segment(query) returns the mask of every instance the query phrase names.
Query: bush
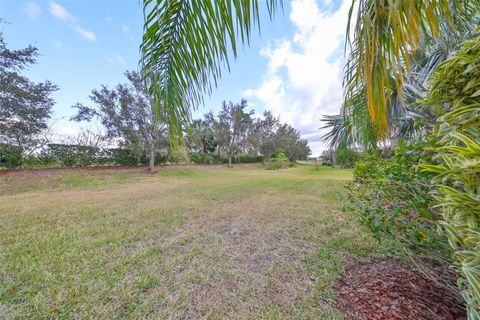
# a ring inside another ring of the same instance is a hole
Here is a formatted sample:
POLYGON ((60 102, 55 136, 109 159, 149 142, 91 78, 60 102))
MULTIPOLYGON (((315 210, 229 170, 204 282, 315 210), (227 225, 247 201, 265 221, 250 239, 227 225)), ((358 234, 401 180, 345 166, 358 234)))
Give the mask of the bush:
POLYGON ((333 164, 331 160, 323 160, 322 162, 322 166, 332 166, 333 164))
POLYGON ((35 157, 37 162, 39 166, 46 167, 57 165, 56 160, 49 151, 51 150, 47 149, 44 149, 46 150, 42 150, 42 152, 35 157))
POLYGON ((234 159, 235 161, 233 162, 238 163, 259 163, 263 162, 264 158, 263 156, 246 155, 242 155, 238 157, 235 157, 234 159))
POLYGON ((104 166, 109 165, 114 165, 116 164, 113 158, 113 152, 111 152, 111 149, 102 149, 104 150, 100 150, 97 154, 95 162, 96 165, 104 166))
POLYGON ((39 159, 38 156, 33 155, 29 155, 29 156, 24 157, 22 164, 25 167, 41 167, 42 165, 42 164, 39 159))
POLYGON ((87 166, 95 163, 99 149, 94 147, 79 145, 55 144, 49 144, 47 152, 48 156, 52 158, 61 165, 66 167, 81 166, 87 166))
POLYGON ((407 254, 420 269, 424 270, 427 276, 442 283, 447 287, 453 290, 449 278, 446 274, 437 272, 439 266, 445 271, 451 261, 451 250, 445 236, 437 232, 436 226, 441 217, 441 211, 435 207, 436 202, 430 193, 432 187, 430 174, 417 171, 416 167, 420 162, 432 159, 432 153, 426 149, 435 142, 414 141, 407 143, 401 143, 393 149, 391 158, 387 159, 374 155, 365 156, 362 160, 357 161, 354 170, 354 181, 347 186, 349 204, 344 208, 348 211, 355 213, 361 223, 367 226, 375 237, 380 241, 388 239, 392 249, 398 254, 407 254))
POLYGON ((185 146, 181 145, 177 146, 171 150, 168 159, 169 162, 174 163, 186 163, 190 162, 190 160, 188 152, 185 146))
POLYGON ((0 165, 9 169, 13 169, 21 165, 23 160, 23 148, 18 146, 16 146, 9 144, 4 143, 0 143, 0 165))
POLYGON ((208 164, 223 163, 222 159, 218 155, 214 154, 199 152, 195 153, 191 153, 189 157, 190 157, 190 161, 196 164, 208 164))
POLYGON ((352 168, 354 167, 356 162, 360 159, 360 153, 354 150, 350 149, 346 147, 339 147, 337 151, 337 155, 336 159, 338 164, 340 165, 344 168, 352 168))
POLYGON ((279 161, 275 161, 269 160, 264 163, 265 170, 278 170, 284 168, 284 163, 279 161))
POLYGON ((277 148, 275 157, 269 158, 266 162, 265 160, 264 165, 265 169, 270 170, 278 170, 280 169, 294 167, 294 163, 290 162, 288 158, 285 154, 282 148, 277 148))
POLYGON ((162 153, 157 151, 155 159, 155 164, 163 164, 167 162, 168 160, 168 154, 162 153))
POLYGON ((148 160, 144 152, 139 152, 139 151, 127 148, 114 148, 110 149, 106 149, 104 152, 104 157, 110 160, 113 164, 125 166, 135 166, 140 164, 144 164, 148 162, 148 160))
MULTIPOLYGON (((228 159, 223 158, 216 154, 208 153, 197 152, 195 153, 190 153, 189 157, 191 162, 198 164, 211 164, 228 163, 228 159)), ((259 163, 263 162, 264 158, 262 156, 244 155, 240 155, 240 156, 232 158, 232 163, 259 163)))

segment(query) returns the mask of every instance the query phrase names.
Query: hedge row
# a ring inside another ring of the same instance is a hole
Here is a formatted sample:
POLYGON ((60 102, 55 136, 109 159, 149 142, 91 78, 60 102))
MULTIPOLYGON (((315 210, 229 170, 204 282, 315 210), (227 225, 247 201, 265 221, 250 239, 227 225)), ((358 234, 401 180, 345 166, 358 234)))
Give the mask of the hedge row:
MULTIPOLYGON (((7 144, 2 143, 0 146, 0 167, 5 167, 8 169, 13 169, 22 165, 29 167, 47 167, 52 166, 75 167, 81 167, 93 165, 119 165, 130 166, 144 164, 148 163, 148 158, 145 152, 124 148, 99 149, 94 147, 78 145, 50 144, 43 151, 36 155, 24 157, 22 148, 7 144)), ((166 155, 161 154, 157 154, 156 159, 156 164, 163 163, 168 160, 166 155)))
MULTIPOLYGON (((132 166, 146 164, 148 163, 148 157, 144 151, 125 148, 121 148, 101 149, 93 147, 80 145, 50 144, 40 154, 24 157, 22 148, 8 144, 0 143, 0 167, 4 167, 8 169, 13 169, 22 165, 29 167, 50 167, 54 166, 71 167, 81 167, 95 165, 113 165, 132 166)), ((157 153, 155 163, 158 164, 169 162, 192 162, 198 164, 228 163, 228 160, 216 154, 202 153, 191 153, 182 158, 175 154, 168 155, 161 153, 157 153)), ((233 159, 235 163, 257 163, 263 161, 263 157, 258 156, 242 155, 233 159)))

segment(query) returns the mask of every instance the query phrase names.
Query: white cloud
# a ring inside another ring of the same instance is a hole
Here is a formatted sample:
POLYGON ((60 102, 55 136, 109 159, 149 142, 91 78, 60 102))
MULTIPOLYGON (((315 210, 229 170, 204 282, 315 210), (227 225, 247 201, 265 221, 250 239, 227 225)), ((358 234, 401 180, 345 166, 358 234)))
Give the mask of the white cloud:
POLYGON ((23 8, 25 12, 30 18, 35 19, 40 16, 42 11, 40 6, 36 3, 34 2, 28 2, 24 4, 23 8))
POLYGON ((75 135, 79 133, 80 131, 77 127, 67 126, 54 126, 52 131, 53 131, 56 136, 64 138, 62 137, 70 135, 75 135))
POLYGON ((77 23, 77 18, 68 12, 66 8, 52 1, 51 1, 48 9, 51 15, 61 21, 68 23, 73 30, 79 34, 84 38, 90 41, 96 41, 96 37, 95 33, 84 28, 77 23))
POLYGON ((62 6, 52 1, 51 1, 49 5, 49 9, 48 9, 51 15, 58 19, 62 21, 69 22, 71 23, 76 22, 77 19, 72 15, 62 6))
POLYGON ((74 27, 74 30, 81 35, 81 36, 90 41, 96 41, 96 37, 94 33, 91 31, 85 29, 78 25, 74 27))
POLYGON ((51 39, 51 41, 55 46, 56 47, 58 48, 62 47, 63 43, 62 45, 62 42, 56 39, 51 39))
POLYGON ((120 54, 117 53, 114 55, 106 58, 109 63, 111 64, 123 66, 125 65, 125 62, 123 58, 120 54))
POLYGON ((337 11, 320 11, 318 3, 314 0, 293 0, 291 4, 292 8, 290 19, 296 28, 296 32, 292 38, 279 40, 272 46, 261 50, 260 54, 268 59, 267 67, 262 84, 256 88, 246 90, 243 94, 247 97, 259 99, 263 104, 283 121, 290 123, 301 132, 303 137, 308 139, 314 155, 318 155, 325 146, 319 142, 321 134, 318 128, 322 125, 320 119, 323 114, 337 114, 342 102, 343 43, 350 1, 344 0, 337 11))

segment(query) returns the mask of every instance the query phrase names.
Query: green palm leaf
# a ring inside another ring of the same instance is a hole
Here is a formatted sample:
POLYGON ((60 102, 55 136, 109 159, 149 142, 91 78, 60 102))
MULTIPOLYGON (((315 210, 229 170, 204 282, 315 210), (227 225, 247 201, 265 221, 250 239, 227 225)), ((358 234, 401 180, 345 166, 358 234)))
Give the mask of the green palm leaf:
MULTIPOLYGON (((237 51, 237 43, 245 44, 249 42, 254 28, 259 26, 259 0, 218 0, 214 1, 196 0, 143 0, 145 21, 143 40, 141 46, 141 64, 144 78, 153 97, 153 105, 156 112, 169 125, 171 136, 180 136, 182 124, 189 120, 191 111, 203 102, 203 94, 211 93, 212 87, 220 77, 223 67, 228 67, 230 51, 235 58, 237 51)), ((270 17, 281 2, 273 0, 265 0, 270 17)))
POLYGON ((436 38, 441 32, 441 25, 446 22, 453 26, 459 20, 467 20, 479 10, 480 0, 450 0, 424 1, 376 0, 352 0, 347 30, 347 41, 350 45, 351 49, 346 68, 344 84, 346 92, 346 100, 357 93, 360 87, 366 87, 368 111, 380 138, 386 133, 389 126, 388 115, 388 108, 391 104, 391 90, 397 90, 398 97, 402 97, 403 86, 405 78, 411 73, 411 60, 410 51, 419 47, 425 39, 436 38), (355 22, 353 16, 354 8, 357 13, 355 22))

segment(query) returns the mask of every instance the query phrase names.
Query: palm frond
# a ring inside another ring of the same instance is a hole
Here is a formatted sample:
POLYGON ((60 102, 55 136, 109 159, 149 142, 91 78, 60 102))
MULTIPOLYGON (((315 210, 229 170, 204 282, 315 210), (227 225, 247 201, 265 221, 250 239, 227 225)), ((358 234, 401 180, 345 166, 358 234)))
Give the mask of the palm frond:
POLYGON ((395 1, 373 0, 352 0, 347 30, 347 41, 350 45, 351 50, 346 66, 344 82, 346 100, 357 93, 359 87, 365 87, 369 114, 377 130, 377 134, 380 138, 386 133, 389 126, 388 117, 388 109, 391 104, 391 91, 395 89, 399 92, 398 96, 401 100, 404 81, 411 72, 411 60, 410 51, 419 47, 423 41, 435 38, 441 33, 441 23, 446 23, 453 26, 456 18, 467 20, 479 10, 480 0, 395 1), (349 29, 353 23, 353 38, 349 29), (353 15, 354 10, 357 14, 355 22, 353 15))
MULTIPOLYGON (((171 136, 180 136, 182 124, 189 120, 191 111, 203 103, 203 94, 212 92, 212 86, 216 86, 218 80, 224 67, 229 68, 229 54, 236 56, 238 49, 237 44, 244 44, 249 43, 254 28, 259 26, 259 0, 218 0, 214 1, 194 0, 143 0, 144 14, 145 19, 143 40, 141 46, 141 65, 144 79, 149 85, 149 90, 153 97, 154 109, 170 127, 171 136)), ((268 11, 271 17, 277 7, 281 5, 281 1, 271 0, 265 0, 268 11)))
POLYGON ((329 130, 323 135, 322 140, 328 143, 330 148, 336 148, 341 144, 351 147, 362 147, 366 150, 376 150, 378 141, 375 128, 370 118, 367 107, 365 91, 361 90, 347 101, 348 107, 343 106, 340 114, 336 115, 326 115, 321 118, 325 124, 321 129, 329 130))
POLYGON ((345 142, 345 144, 349 145, 351 141, 351 132, 349 124, 349 119, 344 117, 340 114, 336 115, 324 115, 321 120, 325 124, 319 129, 324 129, 328 130, 322 137, 322 141, 327 143, 328 147, 331 149, 336 149, 341 142, 345 142))

